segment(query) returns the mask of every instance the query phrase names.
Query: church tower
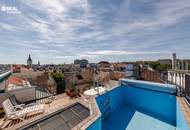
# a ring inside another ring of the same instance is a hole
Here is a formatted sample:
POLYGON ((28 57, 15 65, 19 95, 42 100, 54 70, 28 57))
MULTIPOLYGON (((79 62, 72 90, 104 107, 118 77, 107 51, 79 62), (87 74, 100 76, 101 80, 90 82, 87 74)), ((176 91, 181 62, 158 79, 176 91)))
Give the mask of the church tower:
POLYGON ((38 59, 38 66, 40 66, 40 61, 38 59))
POLYGON ((30 54, 29 55, 29 56, 27 60, 27 65, 30 69, 32 66, 32 60, 30 54))

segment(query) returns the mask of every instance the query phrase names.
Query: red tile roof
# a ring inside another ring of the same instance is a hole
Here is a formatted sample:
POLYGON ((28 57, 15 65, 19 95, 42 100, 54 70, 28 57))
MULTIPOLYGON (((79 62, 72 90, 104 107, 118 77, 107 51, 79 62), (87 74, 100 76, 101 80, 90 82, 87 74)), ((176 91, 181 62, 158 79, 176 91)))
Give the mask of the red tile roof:
POLYGON ((8 84, 22 85, 23 85, 23 79, 22 78, 14 77, 10 77, 8 80, 8 84))

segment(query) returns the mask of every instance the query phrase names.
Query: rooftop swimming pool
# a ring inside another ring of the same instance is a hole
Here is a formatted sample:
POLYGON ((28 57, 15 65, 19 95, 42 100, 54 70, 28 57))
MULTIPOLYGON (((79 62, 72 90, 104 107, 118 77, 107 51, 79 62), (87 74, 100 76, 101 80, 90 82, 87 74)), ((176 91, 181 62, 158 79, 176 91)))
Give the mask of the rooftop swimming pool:
POLYGON ((189 128, 183 114, 180 109, 178 102, 176 100, 176 89, 174 85, 162 84, 133 80, 122 80, 121 85, 112 90, 105 93, 97 97, 96 100, 101 113, 101 117, 94 122, 87 130, 189 130, 189 128))

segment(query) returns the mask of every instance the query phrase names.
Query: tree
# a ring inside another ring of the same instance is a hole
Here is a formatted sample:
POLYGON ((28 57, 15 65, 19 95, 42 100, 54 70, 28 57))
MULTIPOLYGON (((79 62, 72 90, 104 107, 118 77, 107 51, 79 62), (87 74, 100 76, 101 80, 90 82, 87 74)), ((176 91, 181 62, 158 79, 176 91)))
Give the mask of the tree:
POLYGON ((150 66, 152 69, 160 71, 167 71, 167 70, 172 68, 172 66, 168 64, 160 64, 159 62, 155 61, 146 61, 145 64, 150 66))
POLYGON ((150 66, 152 69, 156 70, 157 66, 161 63, 154 61, 146 61, 145 64, 150 66))
POLYGON ((159 64, 156 68, 156 70, 161 71, 168 71, 166 70, 171 69, 171 65, 163 64, 159 64))
POLYGON ((51 72, 50 74, 57 84, 57 94, 63 93, 65 90, 65 85, 64 74, 61 72, 51 72))
POLYGON ((53 78, 57 83, 64 80, 64 74, 61 72, 51 72, 51 75, 53 78))
POLYGON ((68 88, 72 91, 75 91, 76 89, 76 82, 74 81, 73 80, 70 88, 68 88))

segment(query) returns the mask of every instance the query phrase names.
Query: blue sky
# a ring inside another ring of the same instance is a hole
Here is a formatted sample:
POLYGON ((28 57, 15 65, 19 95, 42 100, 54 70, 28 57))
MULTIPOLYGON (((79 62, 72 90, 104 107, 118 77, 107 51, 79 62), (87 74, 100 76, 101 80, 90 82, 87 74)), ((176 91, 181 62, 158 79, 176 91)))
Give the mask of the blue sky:
POLYGON ((88 58, 90 62, 96 62, 102 60, 108 60, 112 62, 123 61, 148 60, 155 60, 161 58, 171 58, 171 54, 175 51, 180 58, 190 58, 190 1, 188 0, 0 0, 0 63, 25 63, 29 53, 30 53, 35 64, 39 59, 42 64, 49 63, 72 63, 74 59, 88 58), (18 13, 7 13, 6 11, 2 11, 2 6, 13 6, 17 8, 18 13))

